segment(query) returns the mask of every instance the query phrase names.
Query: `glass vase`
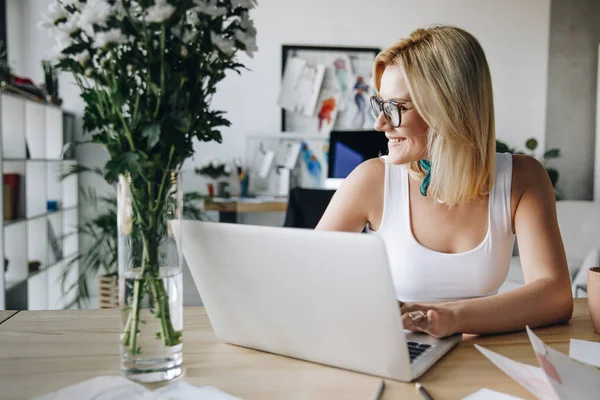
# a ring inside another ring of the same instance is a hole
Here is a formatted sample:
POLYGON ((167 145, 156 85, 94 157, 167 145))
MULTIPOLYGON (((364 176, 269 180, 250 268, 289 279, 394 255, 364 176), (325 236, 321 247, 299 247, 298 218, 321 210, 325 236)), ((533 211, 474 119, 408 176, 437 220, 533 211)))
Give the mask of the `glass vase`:
POLYGON ((171 171, 151 171, 139 174, 134 178, 130 175, 120 176, 117 189, 119 292, 119 302, 121 313, 121 333, 120 338, 121 370, 127 378, 144 383, 165 381, 173 379, 182 374, 182 339, 183 317, 182 288, 182 256, 179 238, 175 238, 170 223, 175 220, 182 220, 182 197, 179 173, 171 171))

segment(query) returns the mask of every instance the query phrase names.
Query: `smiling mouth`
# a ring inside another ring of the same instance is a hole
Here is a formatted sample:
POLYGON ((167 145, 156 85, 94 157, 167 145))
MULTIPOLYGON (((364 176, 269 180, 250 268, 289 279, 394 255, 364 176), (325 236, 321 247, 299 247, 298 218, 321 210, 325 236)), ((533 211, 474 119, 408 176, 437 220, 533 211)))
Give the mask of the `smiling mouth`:
POLYGON ((391 144, 395 144, 400 143, 406 140, 406 138, 389 138, 389 143, 391 144))

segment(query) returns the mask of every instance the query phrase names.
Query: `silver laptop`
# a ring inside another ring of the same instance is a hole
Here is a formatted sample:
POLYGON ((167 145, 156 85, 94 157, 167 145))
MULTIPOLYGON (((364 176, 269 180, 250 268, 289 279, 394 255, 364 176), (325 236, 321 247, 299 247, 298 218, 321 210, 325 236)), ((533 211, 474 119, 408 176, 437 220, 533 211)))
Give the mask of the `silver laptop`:
POLYGON ((224 342, 304 360, 402 381, 410 381, 420 376, 460 340, 460 335, 441 340, 423 334, 416 334, 404 330, 383 242, 374 235, 190 221, 184 221, 182 233, 183 251, 216 336, 224 342))

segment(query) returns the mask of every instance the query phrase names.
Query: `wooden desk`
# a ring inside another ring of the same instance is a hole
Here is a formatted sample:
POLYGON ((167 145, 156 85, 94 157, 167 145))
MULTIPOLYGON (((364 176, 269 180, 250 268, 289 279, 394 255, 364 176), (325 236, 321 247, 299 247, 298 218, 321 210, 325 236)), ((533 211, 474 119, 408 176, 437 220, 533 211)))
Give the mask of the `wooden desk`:
POLYGON ((0 311, 0 324, 1 324, 6 320, 16 313, 18 311, 13 311, 7 310, 9 311, 1 310, 0 311))
POLYGON ((233 223, 237 222, 237 216, 241 213, 253 213, 276 212, 286 212, 288 203, 287 197, 280 200, 272 201, 251 202, 243 201, 214 202, 207 200, 205 203, 204 211, 219 211, 219 221, 233 223))
MULTIPOLYGON (((24 399, 52 391, 100 375, 119 375, 118 337, 119 311, 113 310, 21 311, 0 326, 0 399, 24 399)), ((255 351, 221 343, 215 338, 204 310, 200 308, 185 308, 184 363, 186 379, 196 385, 212 385, 244 399, 350 399, 371 400, 379 382, 379 378, 255 351)), ((473 347, 474 342, 516 360, 537 366, 531 346, 525 332, 518 333, 485 337, 466 336, 462 343, 448 354, 419 380, 435 399, 458 399, 485 387, 529 399, 534 398, 497 368, 473 347)), ((569 324, 535 330, 542 340, 559 351, 569 354, 569 338, 600 341, 600 336, 594 333, 591 324, 586 299, 577 299, 574 316, 569 324)), ((414 385, 387 380, 383 399, 423 399, 415 392, 414 385)))

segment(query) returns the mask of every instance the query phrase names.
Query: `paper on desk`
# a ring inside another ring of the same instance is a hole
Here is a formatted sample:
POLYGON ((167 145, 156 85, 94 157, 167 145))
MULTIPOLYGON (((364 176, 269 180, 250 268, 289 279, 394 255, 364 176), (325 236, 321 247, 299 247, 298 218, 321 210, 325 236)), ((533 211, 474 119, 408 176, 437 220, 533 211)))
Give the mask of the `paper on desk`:
POLYGON ((545 345, 529 327, 525 327, 541 369, 516 362, 477 345, 476 348, 502 370, 523 386, 539 399, 585 399, 600 398, 600 371, 596 368, 578 361, 545 345))
POLYGON ((600 398, 600 370, 588 365, 572 359, 568 356, 553 349, 545 345, 533 332, 529 327, 525 327, 539 363, 558 397, 562 399, 585 399, 600 398))
POLYGON ((462 399, 463 400, 522 400, 521 398, 484 388, 462 399))
POLYGON ((600 368, 600 343, 593 342, 575 339, 570 339, 570 349, 569 356, 574 359, 587 364, 598 367, 600 368))
POLYGON ((179 381, 175 382, 155 391, 151 391, 140 385, 119 376, 100 376, 42 396, 37 397, 33 400, 60 400, 67 399, 90 400, 242 400, 210 386, 200 387, 196 387, 184 381, 179 381))
POLYGON ((558 399, 558 398, 543 372, 540 368, 517 362, 498 354, 478 345, 474 346, 494 364, 505 373, 526 389, 537 398, 542 400, 551 399, 558 399))
POLYGON ((169 399, 176 400, 242 400, 239 398, 228 394, 212 386, 198 387, 192 385, 184 381, 176 382, 154 391, 154 393, 159 393, 169 399))

